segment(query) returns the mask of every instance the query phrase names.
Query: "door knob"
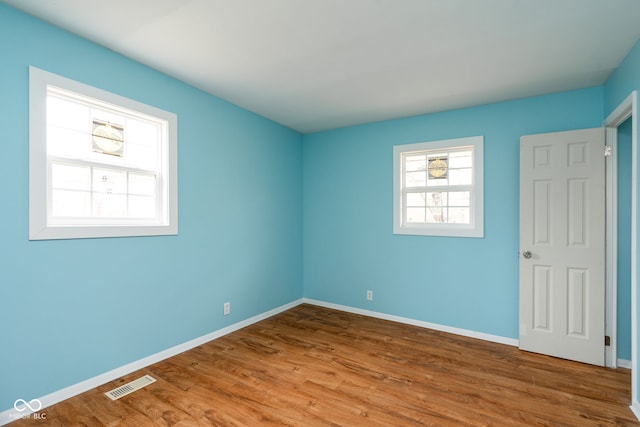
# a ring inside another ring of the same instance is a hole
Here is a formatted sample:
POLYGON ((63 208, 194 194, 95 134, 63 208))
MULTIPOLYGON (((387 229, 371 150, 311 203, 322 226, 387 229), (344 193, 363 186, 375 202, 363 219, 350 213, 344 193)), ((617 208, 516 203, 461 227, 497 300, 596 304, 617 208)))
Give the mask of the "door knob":
POLYGON ((524 258, 527 258, 528 259, 532 257, 532 253, 530 251, 526 250, 522 253, 522 254, 524 258))

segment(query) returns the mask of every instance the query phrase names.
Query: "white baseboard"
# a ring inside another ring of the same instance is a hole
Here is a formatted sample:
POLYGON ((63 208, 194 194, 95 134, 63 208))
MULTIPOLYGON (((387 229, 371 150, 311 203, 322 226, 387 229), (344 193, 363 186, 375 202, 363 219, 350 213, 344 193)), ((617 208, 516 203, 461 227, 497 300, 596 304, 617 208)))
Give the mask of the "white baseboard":
POLYGON ((487 341, 514 346, 518 346, 518 340, 511 338, 489 334, 432 323, 404 317, 397 316, 379 312, 351 307, 307 298, 302 298, 304 303, 330 308, 338 310, 367 316, 426 328, 468 337, 475 338, 487 341))
POLYGON ((632 369, 632 362, 629 360, 621 359, 617 359, 617 368, 632 369))
POLYGON ((638 420, 640 421, 640 402, 636 401, 632 403, 632 404, 630 407, 631 410, 638 420))
POLYGON ((287 310, 301 304, 304 300, 300 299, 263 313, 197 338, 162 351, 94 377, 44 396, 38 398, 42 406, 36 414, 32 411, 27 410, 19 412, 13 408, 0 412, 0 427, 23 417, 46 416, 45 408, 102 385, 128 374, 189 350, 210 341, 228 334, 287 310))

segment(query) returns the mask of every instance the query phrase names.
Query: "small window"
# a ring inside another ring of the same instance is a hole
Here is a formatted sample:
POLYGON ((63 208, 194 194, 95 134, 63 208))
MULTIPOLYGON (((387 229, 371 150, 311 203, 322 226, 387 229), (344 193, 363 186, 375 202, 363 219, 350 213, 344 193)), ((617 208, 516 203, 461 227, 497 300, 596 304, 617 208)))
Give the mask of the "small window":
POLYGON ((177 234, 177 117, 173 114, 31 67, 30 73, 30 240, 77 238, 164 235, 177 234))
POLYGON ((483 237, 483 136, 394 146, 394 234, 400 234, 467 237, 483 237))

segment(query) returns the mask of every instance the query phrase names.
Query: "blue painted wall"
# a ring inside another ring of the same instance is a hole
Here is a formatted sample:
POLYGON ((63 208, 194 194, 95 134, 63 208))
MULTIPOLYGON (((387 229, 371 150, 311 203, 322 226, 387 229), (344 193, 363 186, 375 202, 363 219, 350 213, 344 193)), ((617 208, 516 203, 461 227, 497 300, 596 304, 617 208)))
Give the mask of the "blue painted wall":
POLYGON ((0 140, 2 163, 0 182, 0 412, 12 407, 16 398, 32 399, 55 391, 302 297, 302 280, 301 135, 272 122, 6 6, 0 4, 0 140), (28 242, 28 66, 32 65, 178 114, 179 126, 179 236, 28 242), (222 309, 224 301, 232 302, 232 315, 223 318, 222 309))
MULTIPOLYGON (((640 41, 638 41, 630 51, 617 69, 605 84, 605 116, 611 113, 632 91, 640 89, 640 41)), ((640 395, 640 371, 633 374, 637 384, 636 397, 640 395)), ((640 324, 636 324, 636 345, 640 346, 640 340, 638 334, 640 331, 640 324)), ((636 296, 636 307, 640 307, 640 292, 636 296)), ((640 225, 640 212, 636 212, 636 219, 640 225)), ((640 183, 636 182, 636 191, 640 191, 640 183)), ((636 263, 640 266, 640 259, 636 259, 636 263)), ((640 282, 640 277, 636 277, 636 281, 640 282)), ((637 241, 640 241, 640 236, 636 236, 637 241)), ((636 348, 636 354, 640 354, 637 352, 640 348, 636 348)), ((636 122, 639 120, 636 116, 636 122)), ((640 271, 636 273, 640 275, 640 271)), ((640 256, 640 251, 637 255, 640 256)))
POLYGON ((613 111, 631 92, 640 88, 640 39, 632 48, 619 66, 605 84, 605 107, 604 109, 605 117, 613 111))
POLYGON ((601 126, 603 116, 603 86, 588 89, 341 129, 304 136, 303 154, 304 276, 305 297, 511 338, 518 338, 518 285, 519 139, 521 135, 601 126), (484 239, 392 235, 392 145, 471 136, 484 135, 485 235, 484 239), (365 296, 366 289, 374 290, 374 301, 367 302, 365 296))

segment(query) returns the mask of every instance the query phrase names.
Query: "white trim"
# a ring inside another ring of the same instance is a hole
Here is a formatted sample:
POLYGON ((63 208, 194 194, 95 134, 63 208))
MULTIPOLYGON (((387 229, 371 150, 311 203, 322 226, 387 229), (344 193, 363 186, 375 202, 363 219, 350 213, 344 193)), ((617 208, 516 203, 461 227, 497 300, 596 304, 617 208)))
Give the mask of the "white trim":
POLYGON ((617 368, 630 369, 631 369, 632 365, 630 360, 622 359, 617 359, 617 368))
POLYGON ((635 401, 630 407, 631 410, 636 417, 636 418, 640 420, 640 402, 635 401))
MULTIPOLYGON (((638 115, 637 91, 632 92, 632 172, 632 199, 631 242, 631 314, 632 360, 632 405, 636 408, 640 407, 640 403, 638 400, 638 380, 637 376, 640 375, 638 368, 638 346, 637 333, 638 335, 637 322, 638 318, 637 313, 637 259, 638 253, 637 228, 637 214, 638 210, 637 199, 638 157, 638 123, 640 119, 638 115)), ((634 411, 638 419, 640 419, 640 412, 634 411)))
MULTIPOLYGON (((50 406, 100 386, 123 376, 184 352, 258 322, 290 309, 300 304, 304 301, 300 299, 268 311, 202 336, 146 357, 97 376, 65 388, 39 398, 42 406, 39 412, 50 406)), ((0 427, 16 420, 20 416, 25 416, 31 414, 27 411, 17 413, 13 407, 0 413, 0 427)))
POLYGON ((380 319, 392 321, 421 327, 449 333, 462 336, 513 346, 518 346, 518 340, 516 339, 469 330, 443 325, 427 322, 409 318, 368 310, 306 298, 303 298, 303 303, 310 304, 333 309, 380 319))
POLYGON ((612 126, 617 127, 630 117, 632 117, 632 162, 631 229, 631 339, 632 343, 631 376, 632 383, 631 390, 632 402, 631 409, 640 421, 640 403, 638 400, 638 375, 640 375, 638 368, 637 311, 637 260, 638 250, 637 227, 637 189, 638 167, 638 127, 640 118, 638 116, 638 95, 637 91, 633 91, 604 121, 605 126, 612 126))
POLYGON ((29 240, 138 236, 171 235, 178 234, 177 116, 172 113, 36 68, 31 66, 29 70, 29 240), (152 117, 163 124, 163 134, 166 134, 166 144, 162 144, 162 163, 158 195, 158 203, 162 206, 159 218, 153 223, 144 225, 135 219, 125 225, 114 223, 94 225, 73 225, 51 224, 48 220, 48 200, 49 165, 47 150, 46 121, 47 93, 50 86, 59 88, 94 99, 100 102, 136 112, 143 116, 152 117))
POLYGON ((605 127, 605 142, 611 149, 611 155, 605 158, 605 175, 606 185, 605 196, 606 200, 605 205, 606 210, 605 265, 605 335, 611 337, 611 345, 605 347, 605 367, 617 368, 617 255, 617 238, 618 234, 617 213, 617 187, 617 127, 605 127))
POLYGON ((633 91, 620 103, 616 109, 610 113, 604 121, 602 125, 609 127, 617 127, 624 123, 627 119, 633 115, 633 108, 634 98, 637 91, 633 91))

